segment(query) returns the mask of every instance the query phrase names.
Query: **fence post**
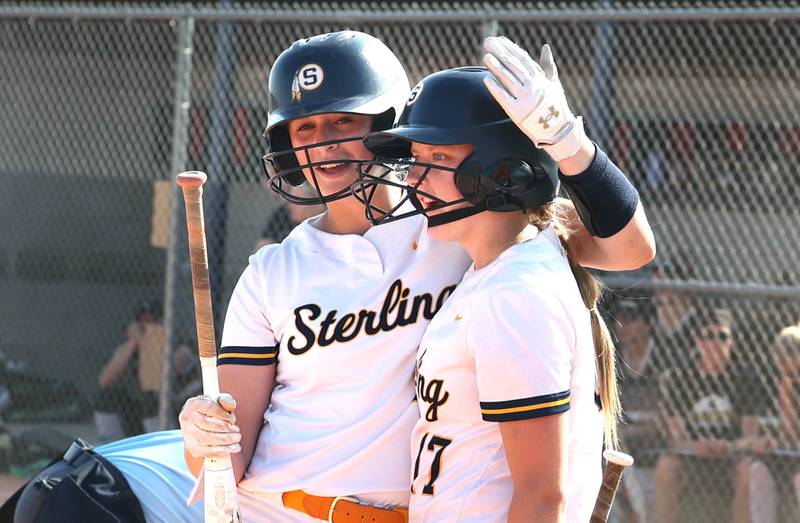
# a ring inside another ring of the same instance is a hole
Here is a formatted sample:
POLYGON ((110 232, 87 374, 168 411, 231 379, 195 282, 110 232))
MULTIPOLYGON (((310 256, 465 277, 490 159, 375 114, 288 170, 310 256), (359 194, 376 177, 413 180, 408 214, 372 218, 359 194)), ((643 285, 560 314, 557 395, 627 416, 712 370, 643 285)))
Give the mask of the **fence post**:
MULTIPOLYGON (((236 80, 234 76, 236 67, 235 47, 238 21, 220 20, 218 24, 214 61, 214 73, 210 120, 210 140, 208 161, 209 177, 205 194, 206 223, 211 292, 215 324, 221 318, 224 307, 223 292, 225 269, 224 264, 225 258, 226 226, 228 211, 228 180, 233 171, 231 164, 233 103, 235 99, 236 80)), ((222 1, 220 7, 228 7, 230 2, 222 1)), ((217 327, 218 341, 223 329, 217 327)))
MULTIPOLYGON (((164 361, 159 400, 159 427, 164 430, 170 427, 170 421, 174 416, 171 403, 172 391, 172 352, 175 342, 175 288, 178 281, 178 260, 186 257, 186 252, 181 253, 177 252, 186 243, 179 240, 186 235, 183 216, 183 207, 180 189, 176 184, 172 187, 170 233, 167 252, 163 310, 165 331, 164 361)), ((169 176, 171 181, 179 172, 185 170, 187 158, 189 115, 191 100, 191 84, 193 45, 195 21, 193 17, 184 17, 177 20, 175 103, 173 126, 172 153, 169 176)))
MULTIPOLYGON (((592 90, 589 115, 591 119, 590 125, 592 138, 605 150, 610 152, 611 143, 613 138, 614 113, 613 108, 615 66, 616 62, 615 39, 613 22, 603 21, 597 23, 594 47, 592 90)), ((614 8, 614 0, 600 0, 598 8, 610 10, 614 8)))

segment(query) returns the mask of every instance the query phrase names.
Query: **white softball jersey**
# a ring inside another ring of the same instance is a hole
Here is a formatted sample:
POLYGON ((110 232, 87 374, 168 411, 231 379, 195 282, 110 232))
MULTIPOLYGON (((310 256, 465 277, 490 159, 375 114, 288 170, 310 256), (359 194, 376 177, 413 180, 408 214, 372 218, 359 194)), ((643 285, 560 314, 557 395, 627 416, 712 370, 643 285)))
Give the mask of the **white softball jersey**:
MULTIPOLYGON (((472 266, 429 326, 418 350, 416 376, 417 394, 420 417, 412 433, 412 491, 409 520, 419 522, 506 522, 513 490, 499 423, 565 413, 568 417, 567 521, 588 522, 600 484, 603 420, 595 399, 595 355, 589 313, 582 300, 567 259, 553 230, 548 228, 531 239, 507 249, 494 262, 476 271, 472 266)), ((549 452, 549 449, 531 448, 530 452, 549 452)))
POLYGON ((425 329, 470 264, 469 259, 461 246, 434 241, 427 236, 425 218, 417 217, 370 228, 364 235, 333 235, 313 227, 314 217, 297 226, 281 244, 266 246, 252 256, 237 285, 228 306, 217 364, 262 365, 277 364, 276 384, 252 462, 239 488, 252 492, 278 493, 298 489, 320 496, 359 495, 370 501, 405 505, 408 501, 410 460, 408 454, 409 436, 418 417, 413 380, 417 348, 425 329))

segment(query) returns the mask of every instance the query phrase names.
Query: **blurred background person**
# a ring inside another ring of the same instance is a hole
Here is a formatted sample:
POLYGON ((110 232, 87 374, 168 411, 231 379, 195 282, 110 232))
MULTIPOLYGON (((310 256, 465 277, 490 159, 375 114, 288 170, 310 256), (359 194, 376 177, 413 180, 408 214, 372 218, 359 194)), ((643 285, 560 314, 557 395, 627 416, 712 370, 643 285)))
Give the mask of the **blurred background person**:
MULTIPOLYGON (((653 298, 654 307, 653 328, 653 338, 655 346, 659 348, 666 364, 672 367, 681 367, 687 363, 687 356, 682 349, 692 342, 688 333, 688 323, 694 312, 694 300, 691 294, 666 288, 659 288, 654 291, 653 298)), ((671 257, 658 259, 653 268, 652 277, 658 281, 682 281, 694 279, 694 272, 690 266, 695 262, 685 253, 679 252, 671 257)))
POLYGON ((756 485, 751 486, 751 496, 760 502, 755 507, 751 506, 751 521, 776 522, 780 514, 780 521, 800 521, 800 324, 783 328, 775 340, 772 353, 777 371, 775 378, 773 391, 777 405, 777 429, 774 435, 763 435, 747 446, 747 450, 752 456, 751 473, 757 475, 756 485))
MULTIPOLYGON (((98 436, 98 441, 102 442, 115 440, 124 437, 139 434, 144 430, 156 430, 155 424, 157 416, 158 402, 157 394, 147 389, 141 378, 141 369, 142 349, 147 343, 149 326, 160 326, 157 308, 153 303, 144 302, 136 308, 133 320, 127 325, 125 333, 126 339, 115 350, 98 375, 99 392, 95 403, 94 420, 98 436)), ((157 376, 148 376, 147 382, 161 378, 157 376)))
POLYGON ((179 412, 186 400, 191 397, 202 394, 202 381, 200 363, 195 341, 190 337, 184 337, 182 342, 172 351, 173 360, 172 403, 173 403, 172 412, 179 412))
POLYGON ((732 521, 751 522, 751 512, 762 512, 752 504, 760 501, 757 488, 766 475, 766 468, 747 457, 742 457, 740 453, 763 452, 764 438, 760 438, 760 414, 766 410, 766 394, 752 371, 734 364, 732 357, 734 347, 733 318, 728 308, 698 310, 688 324, 688 331, 693 341, 690 364, 682 368, 672 368, 665 373, 660 383, 661 405, 665 418, 669 449, 658 458, 655 473, 655 504, 658 521, 664 523, 679 521, 683 487, 691 480, 696 492, 707 493, 711 489, 722 487, 723 492, 714 492, 715 495, 728 495, 730 500, 730 517, 732 521))
POLYGON ((611 319, 610 324, 615 335, 617 355, 620 359, 619 370, 620 397, 623 411, 619 432, 621 447, 635 458, 635 465, 626 472, 614 509, 614 521, 645 522, 648 509, 646 500, 652 497, 653 488, 652 474, 641 469, 653 467, 657 454, 664 446, 663 429, 661 425, 658 404, 658 378, 664 367, 663 358, 656 346, 653 336, 655 316, 654 306, 650 296, 617 298, 610 306, 611 319))
POLYGON ((800 323, 783 329, 777 337, 774 347, 774 357, 778 372, 777 380, 778 426, 777 448, 766 461, 773 476, 767 481, 773 481, 779 491, 781 507, 780 513, 786 517, 785 521, 797 521, 800 517, 800 323))
POLYGON ((800 448, 800 324, 784 328, 777 337, 774 356, 778 370, 778 405, 780 424, 780 441, 782 445, 791 448, 800 448))

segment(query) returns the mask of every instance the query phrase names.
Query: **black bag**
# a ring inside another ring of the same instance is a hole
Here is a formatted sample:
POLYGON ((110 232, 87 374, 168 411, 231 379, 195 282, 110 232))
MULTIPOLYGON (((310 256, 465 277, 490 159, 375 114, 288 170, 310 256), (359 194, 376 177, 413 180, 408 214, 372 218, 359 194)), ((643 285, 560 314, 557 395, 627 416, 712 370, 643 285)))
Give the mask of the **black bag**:
POLYGON ((11 523, 47 523, 51 522, 68 523, 88 522, 99 523, 145 523, 145 518, 139 502, 122 473, 110 462, 92 450, 90 445, 77 438, 61 458, 55 460, 33 479, 15 493, 0 509, 0 521, 11 523))

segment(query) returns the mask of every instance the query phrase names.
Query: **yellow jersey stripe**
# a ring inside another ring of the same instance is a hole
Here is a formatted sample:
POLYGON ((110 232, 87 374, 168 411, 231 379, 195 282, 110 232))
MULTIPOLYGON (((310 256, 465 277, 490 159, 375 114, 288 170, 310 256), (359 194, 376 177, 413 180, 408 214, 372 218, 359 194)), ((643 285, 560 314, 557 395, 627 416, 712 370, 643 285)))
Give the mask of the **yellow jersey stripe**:
POLYGON ((570 402, 570 398, 567 397, 556 401, 545 403, 526 406, 517 407, 501 409, 481 409, 482 414, 500 414, 538 410, 547 408, 566 404, 570 402))
POLYGON ((273 353, 259 354, 235 353, 226 353, 218 355, 218 359, 227 358, 241 358, 260 359, 264 359, 276 357, 277 353, 273 353))

